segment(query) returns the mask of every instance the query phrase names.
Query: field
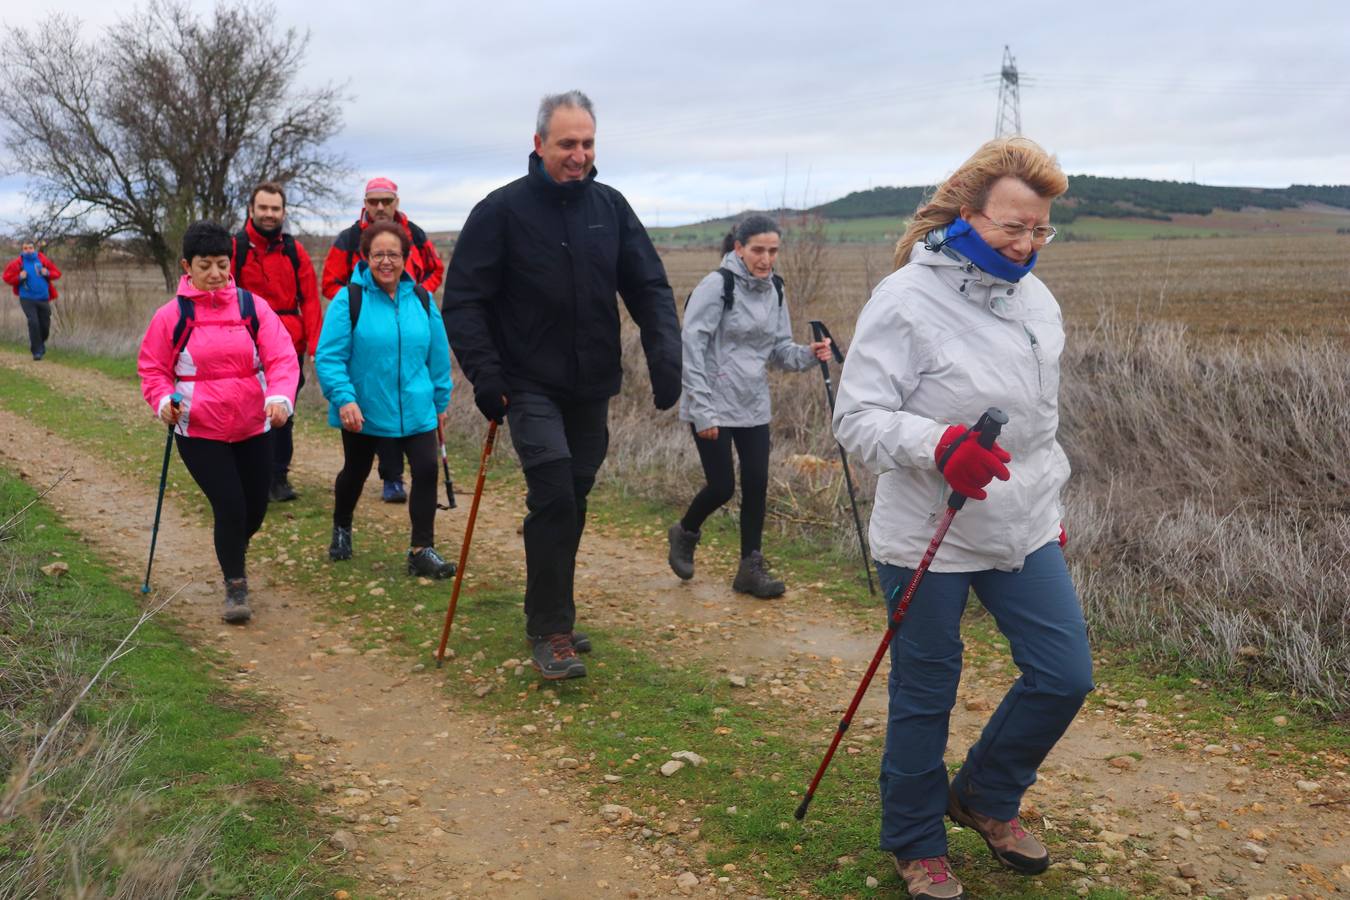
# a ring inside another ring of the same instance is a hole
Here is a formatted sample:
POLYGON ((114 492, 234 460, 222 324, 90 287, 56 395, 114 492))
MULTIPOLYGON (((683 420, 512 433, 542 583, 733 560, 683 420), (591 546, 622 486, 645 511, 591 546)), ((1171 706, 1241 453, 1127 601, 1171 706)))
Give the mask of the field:
MULTIPOLYGON (((963 878, 983 896, 1112 899, 1165 893, 1175 865, 1161 860, 1201 859, 1202 850, 1166 842, 1173 825, 1206 829, 1219 847, 1279 822, 1289 869, 1236 864, 1250 890, 1283 890, 1337 868, 1335 844, 1322 838, 1348 826, 1339 808, 1350 706, 1350 492, 1337 428, 1350 389, 1349 235, 1309 234, 1170 241, 1072 241, 1052 245, 1037 268, 1060 300, 1071 339, 1063 361, 1062 438, 1076 472, 1067 496, 1068 555, 1089 614, 1101 685, 1034 799, 1040 816, 1057 822, 1056 855, 1073 861, 1043 883, 1020 884, 986 863, 971 835, 953 835, 963 878), (1255 776, 1279 795, 1268 814, 1238 792, 1240 831, 1227 836, 1210 799, 1255 776), (1185 802, 1155 798, 1155 782, 1172 785, 1185 802), (1128 835, 1128 857, 1100 835, 1128 835)), ((686 427, 654 412, 634 329, 627 327, 626 379, 611 412, 612 446, 596 495, 582 580, 610 668, 573 690, 537 692, 515 666, 520 560, 512 553, 522 504, 507 441, 500 442, 452 679, 416 674, 399 693, 455 712, 432 726, 478 775, 450 788, 443 779, 415 792, 501 820, 511 832, 513 807, 489 804, 509 786, 518 804, 620 804, 652 827, 617 829, 654 874, 621 862, 598 897, 684 871, 761 896, 876 896, 865 877, 891 878, 873 842, 875 736, 864 724, 831 778, 838 795, 794 831, 782 793, 809 771, 876 636, 854 632, 875 624, 829 433, 819 373, 783 374, 775 378, 770 526, 765 550, 792 588, 784 604, 746 612, 704 569, 692 592, 674 589, 659 548, 663 527, 694 492, 699 476, 686 427), (700 781, 662 780, 652 769, 665 752, 714 748, 700 781), (554 790, 522 793, 531 782, 500 760, 550 767, 564 756, 581 762, 554 790), (750 688, 738 693, 727 674, 751 670, 750 688)), ((335 458, 311 384, 301 400, 296 455, 303 501, 270 518, 256 552, 279 562, 268 597, 287 600, 272 627, 284 624, 293 641, 252 642, 254 629, 228 637, 235 664, 284 697, 246 734, 266 732, 309 792, 396 791, 385 784, 422 744, 423 732, 400 745, 403 756, 389 759, 381 729, 420 725, 417 710, 386 713, 388 683, 426 670, 426 639, 443 600, 366 557, 350 572, 335 572, 321 557, 335 458), (267 717, 372 715, 339 734, 272 730, 267 717), (394 654, 380 681, 363 668, 394 654)), ((117 537, 116 508, 145 510, 162 436, 135 397, 130 360, 151 310, 166 299, 158 273, 134 265, 67 271, 48 360, 7 353, 0 369, 0 416, 14 435, 44 435, 121 492, 65 512, 99 541, 143 551, 143 536, 117 537)), ((436 805, 381 799, 386 814, 370 822, 322 798, 312 802, 328 828, 353 828, 362 851, 348 855, 337 881, 372 894, 416 895, 441 875, 426 853, 449 815, 436 805)), ((799 340, 822 318, 846 347, 872 285, 892 269, 887 244, 789 243, 781 269, 799 340)), ((1004 684, 1007 648, 975 613, 967 635, 972 673, 957 711, 961 735, 973 735, 1004 684)), ((482 428, 460 373, 452 407, 453 467, 462 489, 476 466, 482 428)), ((208 543, 204 511, 186 476, 175 467, 169 502, 185 510, 178 572, 208 543)), ((403 511, 365 500, 363 547, 402 552, 403 511)), ((662 251, 678 303, 719 260, 709 249, 662 251)), ((735 543, 734 508, 712 520, 699 563, 720 574, 735 543)), ((555 865, 581 857, 579 822, 545 835, 555 865)), ((297 840, 235 877, 280 882, 297 840)), ((452 875, 507 897, 521 867, 452 875)), ((474 826, 447 853, 496 853, 491 833, 474 826)), ((19 351, 24 322, 15 304, 0 304, 0 333, 19 351)), ((185 615, 187 638, 202 641, 216 630, 209 604, 185 615)), ((8 455, 34 470, 47 455, 14 438, 8 455)), ((1201 880, 1229 883, 1233 862, 1200 861, 1201 880)), ((229 861, 196 852, 196 865, 231 875, 229 861)), ((855 469, 866 514, 872 476, 855 469)), ((243 823, 259 810, 241 798, 243 823)))

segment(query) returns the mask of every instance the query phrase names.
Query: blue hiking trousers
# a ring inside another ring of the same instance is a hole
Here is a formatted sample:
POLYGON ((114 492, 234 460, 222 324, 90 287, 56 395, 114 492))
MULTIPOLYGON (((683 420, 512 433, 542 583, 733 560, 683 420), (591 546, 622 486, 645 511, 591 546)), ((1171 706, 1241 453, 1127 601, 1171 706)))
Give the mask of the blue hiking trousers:
MULTIPOLYGON (((945 855, 948 847, 943 820, 947 804, 948 782, 944 753, 962 665, 960 622, 971 588, 1010 642, 1012 657, 1021 673, 983 730, 951 784, 968 808, 1003 821, 1018 816, 1022 795, 1034 783, 1038 767, 1072 721, 1093 686, 1091 657, 1081 607, 1059 545, 1052 542, 1030 554, 1019 572, 926 573, 891 646, 888 729, 880 777, 882 816, 880 847, 904 860, 945 855)), ((893 614, 914 570, 881 563, 877 565, 889 615, 893 614)))

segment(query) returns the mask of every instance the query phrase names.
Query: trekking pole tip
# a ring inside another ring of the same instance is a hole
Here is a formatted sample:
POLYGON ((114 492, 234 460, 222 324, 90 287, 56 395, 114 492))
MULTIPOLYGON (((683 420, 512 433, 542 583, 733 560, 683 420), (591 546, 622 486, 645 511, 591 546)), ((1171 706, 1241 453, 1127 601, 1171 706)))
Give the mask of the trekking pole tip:
POLYGON ((148 583, 146 583, 141 586, 140 591, 143 594, 148 594, 151 589, 148 583))
POLYGON ((795 818, 799 821, 803 820, 806 814, 812 798, 812 794, 807 794, 803 799, 797 808, 794 814, 795 818))

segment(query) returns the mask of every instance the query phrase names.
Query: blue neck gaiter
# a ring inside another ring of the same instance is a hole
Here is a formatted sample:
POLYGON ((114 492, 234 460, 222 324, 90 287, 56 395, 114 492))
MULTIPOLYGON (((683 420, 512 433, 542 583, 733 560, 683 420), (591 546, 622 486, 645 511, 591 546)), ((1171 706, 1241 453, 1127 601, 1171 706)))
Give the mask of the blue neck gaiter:
POLYGON ((935 248, 948 247, 965 257, 983 271, 1008 282, 1017 283, 1034 268, 1038 256, 1034 252, 1025 266, 1017 264, 989 246, 967 221, 958 217, 947 227, 945 236, 935 248))

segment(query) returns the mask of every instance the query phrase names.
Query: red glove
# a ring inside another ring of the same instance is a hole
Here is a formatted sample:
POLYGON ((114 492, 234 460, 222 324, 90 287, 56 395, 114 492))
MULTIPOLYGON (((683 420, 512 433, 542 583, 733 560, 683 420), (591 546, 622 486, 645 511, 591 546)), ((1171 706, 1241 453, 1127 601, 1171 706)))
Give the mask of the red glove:
POLYGON ((1061 525, 1058 539, 1058 543, 1061 548, 1067 547, 1067 535, 1062 523, 1061 525))
POLYGON ((935 462, 950 486, 959 493, 972 499, 983 500, 987 496, 983 488, 994 478, 1005 481, 1009 479, 1009 472, 1004 464, 1011 461, 1011 455, 995 442, 989 450, 978 444, 978 432, 969 432, 963 425, 952 425, 944 433, 935 450, 935 462))

